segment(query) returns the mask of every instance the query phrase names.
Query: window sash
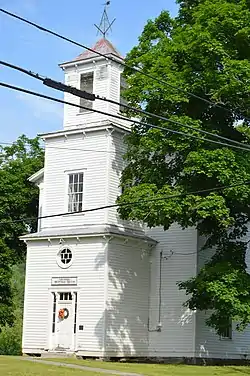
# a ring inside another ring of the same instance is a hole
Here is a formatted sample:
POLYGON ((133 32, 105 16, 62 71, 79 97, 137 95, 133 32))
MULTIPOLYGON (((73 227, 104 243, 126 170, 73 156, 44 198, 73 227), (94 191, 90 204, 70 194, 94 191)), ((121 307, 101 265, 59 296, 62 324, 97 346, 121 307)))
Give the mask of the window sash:
POLYGON ((82 173, 77 173, 69 174, 68 185, 68 212, 75 212, 82 211, 83 205, 83 189, 84 173, 80 172, 82 173))

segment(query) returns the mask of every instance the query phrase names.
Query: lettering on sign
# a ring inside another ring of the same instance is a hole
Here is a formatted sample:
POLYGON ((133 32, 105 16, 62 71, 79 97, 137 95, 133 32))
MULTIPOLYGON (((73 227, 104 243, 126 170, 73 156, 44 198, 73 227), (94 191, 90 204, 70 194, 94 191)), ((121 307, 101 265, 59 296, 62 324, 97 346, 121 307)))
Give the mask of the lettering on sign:
POLYGON ((54 286, 58 286, 71 285, 77 285, 77 277, 52 277, 51 281, 51 285, 54 286))

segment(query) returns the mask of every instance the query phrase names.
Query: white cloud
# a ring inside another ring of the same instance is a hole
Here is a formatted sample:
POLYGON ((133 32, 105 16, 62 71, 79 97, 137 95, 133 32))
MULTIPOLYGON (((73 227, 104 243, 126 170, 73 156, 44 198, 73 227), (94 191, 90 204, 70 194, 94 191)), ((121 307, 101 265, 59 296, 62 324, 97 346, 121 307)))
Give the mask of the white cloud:
POLYGON ((60 103, 51 102, 45 99, 31 96, 23 94, 19 94, 18 99, 25 103, 25 105, 29 107, 32 111, 32 115, 39 119, 48 119, 48 117, 51 121, 51 116, 53 116, 61 120, 63 119, 63 105, 59 104, 60 103))

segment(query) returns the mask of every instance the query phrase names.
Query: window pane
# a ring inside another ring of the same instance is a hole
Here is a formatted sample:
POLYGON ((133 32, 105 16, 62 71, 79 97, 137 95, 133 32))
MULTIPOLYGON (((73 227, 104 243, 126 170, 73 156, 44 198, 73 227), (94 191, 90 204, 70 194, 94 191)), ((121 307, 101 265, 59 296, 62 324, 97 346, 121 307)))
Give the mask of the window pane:
POLYGON ((73 182, 69 183, 68 190, 68 211, 71 212, 75 212, 82 211, 83 193, 83 185, 84 173, 80 172, 82 173, 68 175, 72 177, 69 179, 73 182))
POLYGON ((73 183, 73 174, 70 174, 69 177, 69 182, 70 184, 73 183))

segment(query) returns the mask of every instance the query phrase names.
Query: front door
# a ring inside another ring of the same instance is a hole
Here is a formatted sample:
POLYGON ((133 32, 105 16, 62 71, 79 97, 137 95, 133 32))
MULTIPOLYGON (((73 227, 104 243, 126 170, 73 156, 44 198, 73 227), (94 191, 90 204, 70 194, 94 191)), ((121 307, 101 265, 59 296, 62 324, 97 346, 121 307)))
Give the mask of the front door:
POLYGON ((60 292, 59 295, 58 307, 57 328, 57 337, 56 335, 57 347, 59 349, 71 349, 73 345, 73 341, 74 319, 74 309, 72 299, 72 294, 69 292, 60 292))

